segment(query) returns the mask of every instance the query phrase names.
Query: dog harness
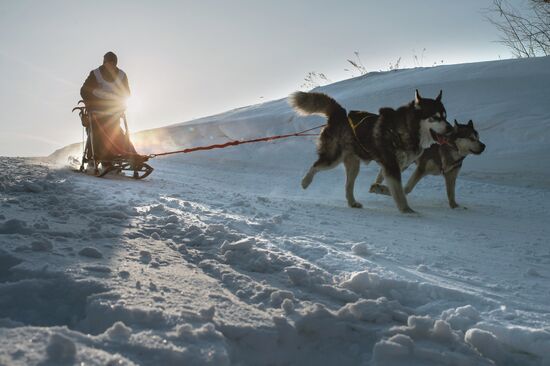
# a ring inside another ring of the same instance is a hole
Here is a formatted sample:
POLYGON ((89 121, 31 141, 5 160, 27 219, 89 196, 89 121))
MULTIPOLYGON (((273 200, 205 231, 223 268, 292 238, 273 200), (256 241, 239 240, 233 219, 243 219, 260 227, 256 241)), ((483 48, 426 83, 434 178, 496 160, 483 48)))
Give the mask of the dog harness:
POLYGON ((357 127, 365 121, 368 117, 373 117, 369 115, 368 115, 364 117, 357 123, 354 123, 350 117, 348 116, 347 118, 350 126, 352 130, 354 136, 356 140, 359 145, 366 153, 370 154, 366 147, 363 145, 357 135, 356 131, 357 127))
POLYGON ((456 169, 461 168, 463 162, 465 158, 466 157, 462 157, 449 166, 444 166, 444 165, 442 160, 441 169, 441 173, 443 174, 448 173, 456 169))

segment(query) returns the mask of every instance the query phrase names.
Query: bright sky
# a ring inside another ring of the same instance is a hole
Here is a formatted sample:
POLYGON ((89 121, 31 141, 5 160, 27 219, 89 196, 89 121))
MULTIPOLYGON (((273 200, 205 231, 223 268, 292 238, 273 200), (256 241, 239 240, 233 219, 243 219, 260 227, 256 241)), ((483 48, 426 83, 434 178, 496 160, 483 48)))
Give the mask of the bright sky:
POLYGON ((333 81, 351 77, 346 60, 357 50, 368 71, 385 70, 401 56, 401 67, 431 66, 434 62, 448 64, 512 57, 507 49, 496 41, 500 35, 484 20, 482 12, 492 0, 443 1, 439 0, 347 0, 230 0, 129 1, 33 0, 0 0, 0 156, 44 156, 65 145, 82 140, 82 130, 76 114, 71 114, 71 109, 79 99, 79 90, 88 73, 101 64, 103 54, 111 49, 118 55, 120 68, 126 71, 136 103, 129 116, 131 131, 155 128, 285 96, 300 88, 308 71, 323 72, 333 81))

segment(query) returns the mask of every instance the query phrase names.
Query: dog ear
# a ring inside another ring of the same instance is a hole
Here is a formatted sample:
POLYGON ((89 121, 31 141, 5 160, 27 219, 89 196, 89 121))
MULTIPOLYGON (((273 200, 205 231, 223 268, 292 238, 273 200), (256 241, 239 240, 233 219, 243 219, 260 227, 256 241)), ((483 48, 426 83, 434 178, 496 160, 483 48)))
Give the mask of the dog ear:
POLYGON ((435 100, 438 102, 441 102, 442 96, 442 91, 441 89, 438 95, 435 100))
POLYGON ((469 119, 468 124, 469 127, 473 127, 473 122, 474 121, 470 120, 469 119))
POLYGON ((415 105, 419 105, 422 98, 421 97, 417 88, 415 91, 415 105))

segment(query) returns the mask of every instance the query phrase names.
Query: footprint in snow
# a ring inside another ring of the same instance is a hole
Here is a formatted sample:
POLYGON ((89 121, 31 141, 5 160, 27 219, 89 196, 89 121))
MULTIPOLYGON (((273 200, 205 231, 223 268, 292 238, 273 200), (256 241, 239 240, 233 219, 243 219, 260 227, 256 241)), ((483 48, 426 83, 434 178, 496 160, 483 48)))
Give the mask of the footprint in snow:
POLYGON ((34 241, 31 244, 31 249, 34 251, 50 251, 53 249, 53 245, 49 240, 45 239, 42 239, 34 241))
POLYGON ((140 252, 140 261, 145 264, 147 264, 151 262, 152 258, 151 253, 147 251, 143 250, 141 251, 140 252))
POLYGON ((78 252, 79 255, 87 257, 92 258, 98 259, 103 258, 103 254, 99 251, 96 249, 92 247, 86 247, 84 248, 78 252))

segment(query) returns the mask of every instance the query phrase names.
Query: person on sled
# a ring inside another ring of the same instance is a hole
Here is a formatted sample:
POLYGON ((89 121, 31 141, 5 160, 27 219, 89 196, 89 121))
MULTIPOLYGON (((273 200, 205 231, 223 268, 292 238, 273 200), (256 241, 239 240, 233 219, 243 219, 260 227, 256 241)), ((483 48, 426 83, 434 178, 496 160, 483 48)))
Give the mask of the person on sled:
MULTIPOLYGON (((130 95, 128 79, 124 71, 117 67, 118 57, 112 52, 107 52, 104 56, 102 65, 96 69, 90 72, 80 91, 81 96, 90 114, 92 121, 93 137, 92 142, 88 139, 89 144, 93 143, 93 151, 96 159, 104 165, 109 164, 108 161, 121 156, 126 158, 139 157, 127 134, 121 129, 120 122, 126 108, 126 100, 130 95)), ((91 149, 88 149, 88 159, 91 159, 91 149)))

